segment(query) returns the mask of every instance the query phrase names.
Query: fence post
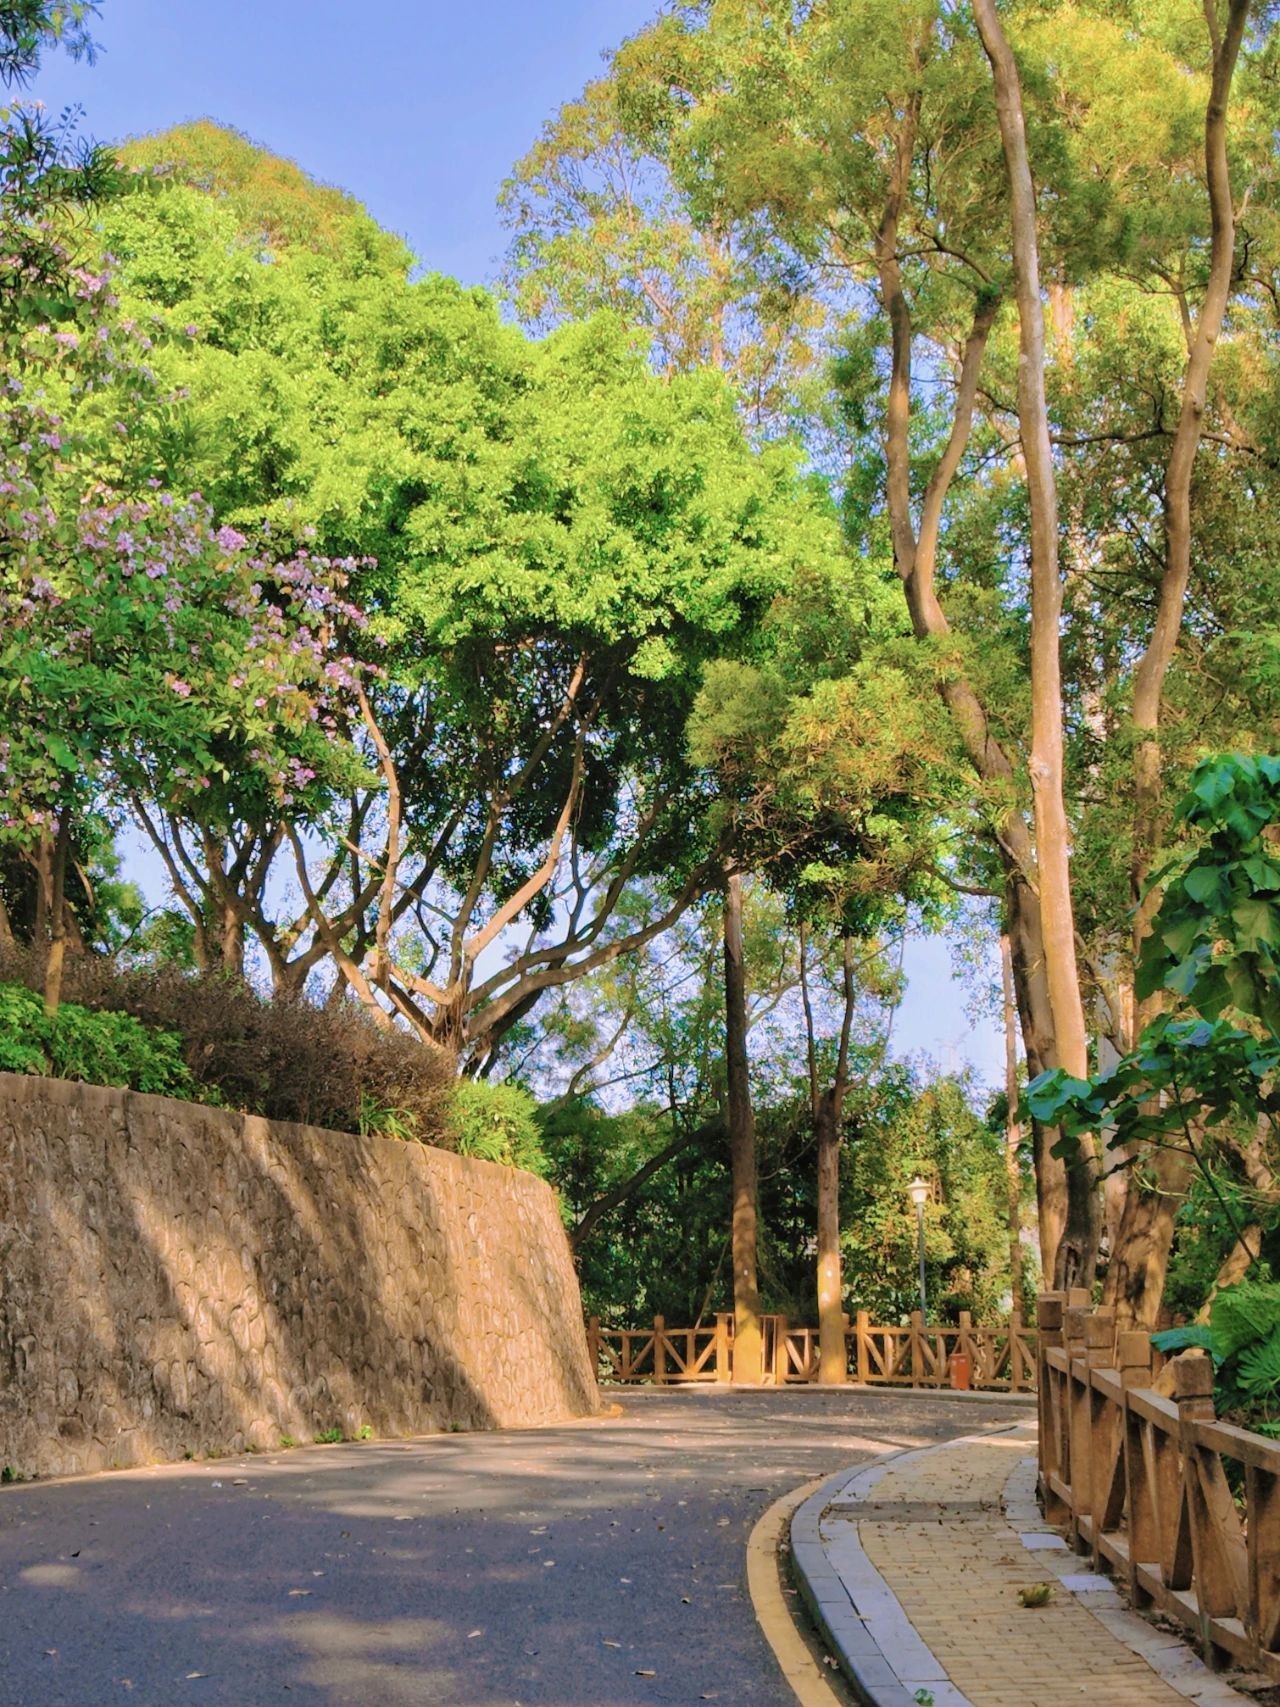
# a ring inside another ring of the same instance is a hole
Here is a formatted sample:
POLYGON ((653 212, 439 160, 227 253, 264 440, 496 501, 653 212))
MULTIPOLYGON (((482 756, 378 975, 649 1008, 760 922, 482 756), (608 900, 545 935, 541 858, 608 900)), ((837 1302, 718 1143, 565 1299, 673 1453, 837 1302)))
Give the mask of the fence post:
POLYGON ((1084 1339, 1085 1325, 1089 1312, 1086 1305, 1069 1305, 1064 1315, 1064 1344, 1067 1357, 1066 1392, 1066 1429, 1070 1493, 1070 1538, 1077 1551, 1082 1550, 1077 1519, 1090 1513, 1091 1480, 1090 1461, 1090 1418, 1088 1376, 1084 1339))
POLYGON ((1010 1392, 1020 1392, 1024 1385, 1023 1343, 1022 1338, 1023 1327, 1020 1311, 1015 1307, 1010 1311, 1008 1334, 1010 1382, 1010 1392))
POLYGON ((656 1384, 661 1385, 666 1383, 665 1318, 661 1315, 655 1315, 653 1332, 654 1336, 653 1355, 654 1379, 656 1384))
POLYGON ((855 1351, 857 1380, 861 1383, 869 1383, 871 1374, 870 1339, 870 1316, 867 1310, 859 1309, 855 1316, 855 1351))
POLYGON ((727 1383, 731 1380, 730 1347, 728 1324, 730 1318, 726 1313, 715 1313, 715 1374, 717 1383, 727 1383))
POLYGON ((1047 1359, 1048 1349, 1061 1347, 1063 1343, 1063 1297, 1059 1292, 1040 1295, 1037 1301, 1037 1394, 1039 1450, 1039 1490, 1041 1506, 1047 1521, 1059 1524, 1067 1522, 1070 1515, 1061 1497, 1051 1486, 1051 1478, 1064 1476, 1063 1445, 1065 1426, 1062 1401, 1064 1389, 1056 1371, 1050 1370, 1047 1359))
POLYGON ((1174 1361, 1175 1393, 1179 1416, 1179 1440, 1196 1595, 1201 1617, 1205 1662, 1216 1667, 1231 1663, 1232 1655, 1213 1641, 1209 1618, 1248 1618, 1249 1592, 1247 1549, 1236 1515, 1231 1492, 1218 1455, 1200 1448, 1196 1424, 1214 1421, 1213 1366, 1206 1352, 1184 1352, 1174 1361))
POLYGON ((1130 1598, 1135 1608, 1146 1604, 1150 1598, 1140 1586, 1137 1575, 1138 1564, 1154 1564, 1159 1558, 1159 1545, 1143 1443, 1143 1421, 1131 1408, 1129 1392, 1149 1387, 1151 1382, 1152 1350, 1149 1333, 1138 1330, 1126 1330, 1118 1334, 1116 1358, 1123 1391, 1121 1427, 1128 1539, 1128 1586, 1130 1598))
POLYGON ((1246 1621, 1247 1634, 1263 1649, 1274 1649, 1280 1642, 1280 1477, 1258 1465, 1245 1465, 1246 1508, 1248 1512, 1247 1556, 1248 1609, 1246 1621))
MULTIPOLYGON (((1192 1425, 1199 1421, 1213 1420, 1213 1367, 1205 1351, 1186 1351, 1173 1358, 1174 1396, 1179 1418, 1177 1441, 1165 1441, 1165 1451, 1158 1455, 1161 1467, 1160 1506, 1175 1515, 1183 1492, 1188 1496, 1187 1522, 1165 1533, 1166 1552, 1161 1561, 1166 1586, 1175 1589, 1190 1589, 1196 1574, 1198 1511, 1191 1495, 1196 1473, 1192 1425)), ((1207 1585, 1197 1585, 1200 1608, 1205 1609, 1207 1585)))
POLYGON ((922 1311, 913 1311, 910 1318, 910 1344, 913 1387, 922 1385, 924 1372, 924 1319, 922 1311))
POLYGON ((1104 1527, 1113 1475, 1118 1466, 1119 1437, 1116 1429, 1107 1426, 1110 1402, 1103 1391, 1093 1384, 1094 1371, 1110 1368, 1115 1350, 1114 1309, 1101 1307, 1086 1316, 1084 1324, 1086 1370, 1085 1374, 1084 1405, 1089 1437, 1089 1487, 1090 1539, 1095 1570, 1099 1569, 1103 1558, 1099 1545, 1099 1536, 1104 1527))
POLYGON ((787 1383, 788 1357, 787 1341, 788 1325, 786 1315, 778 1314, 775 1319, 775 1333, 773 1351, 773 1372, 774 1384, 781 1387, 787 1383))

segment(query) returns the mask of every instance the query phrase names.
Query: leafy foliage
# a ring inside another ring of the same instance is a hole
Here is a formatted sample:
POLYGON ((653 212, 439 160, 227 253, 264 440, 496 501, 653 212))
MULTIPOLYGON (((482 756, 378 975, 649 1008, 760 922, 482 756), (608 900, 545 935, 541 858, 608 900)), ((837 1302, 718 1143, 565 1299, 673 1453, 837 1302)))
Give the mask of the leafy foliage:
MULTIPOLYGON (((75 955, 68 960, 65 991, 71 1003, 94 1016, 116 1014, 147 1031, 177 1038, 184 1079, 159 1089, 264 1116, 350 1132, 367 1131, 455 1148, 445 1108, 452 1081, 451 1063, 399 1031, 381 1028, 349 1004, 320 1008, 304 1000, 267 1001, 243 982, 225 975, 199 976, 171 965, 118 971, 105 956, 75 955)), ((39 955, 12 952, 0 955, 0 975, 8 986, 40 983, 39 955)))
POLYGON ((1206 1349, 1213 1358, 1216 1371, 1216 1403, 1219 1413, 1234 1417, 1263 1432, 1280 1435, 1280 1283, 1246 1281, 1222 1289, 1212 1300, 1209 1323, 1168 1330, 1153 1335, 1153 1344, 1169 1354, 1194 1346, 1206 1349))
POLYGON ((129 1013, 91 1010, 65 1002, 52 1020, 46 1016, 41 998, 20 984, 0 983, 0 1071, 43 1075, 172 1096, 191 1096, 197 1088, 182 1055, 181 1040, 175 1032, 145 1025, 129 1013))
POLYGON ((1260 1117, 1270 1122, 1280 1110, 1276 1073, 1280 1063, 1280 991, 1276 955, 1280 945, 1280 864, 1275 860, 1274 826, 1280 818, 1280 758, 1231 755, 1205 760, 1195 769, 1176 817, 1190 838, 1188 848, 1152 879, 1164 888, 1151 933, 1143 943, 1138 974, 1138 993, 1166 990, 1180 1004, 1146 1026, 1133 1051, 1096 1079, 1078 1080, 1056 1069, 1031 1081, 1026 1100, 1035 1117, 1069 1134, 1112 1126, 1111 1144, 1181 1142, 1195 1149, 1197 1133, 1229 1128, 1249 1132, 1260 1117))
POLYGON ((536 1118, 536 1105, 529 1093, 513 1083, 492 1084, 483 1080, 462 1080, 453 1088, 450 1101, 450 1120, 460 1154, 524 1169, 544 1177, 548 1167, 536 1118))
MULTIPOLYGON (((878 1320, 899 1321, 917 1307, 916 1231, 906 1184, 921 1171, 936 1187, 926 1214, 926 1257, 931 1311, 951 1320, 960 1308, 992 1320, 1006 1304, 1009 1281, 1001 1138, 973 1112, 966 1084, 870 1056, 859 1058, 845 1111, 840 1209, 846 1309, 868 1308, 878 1320)), ((727 1250, 730 1195, 727 1145, 722 1130, 710 1121, 691 1132, 691 1142, 617 1209, 576 1253, 586 1309, 617 1325, 643 1326, 657 1312, 680 1326, 733 1306, 727 1250)), ((760 1271, 763 1306, 801 1323, 815 1317, 811 1240, 815 1209, 812 1123, 807 1101, 793 1083, 764 1092, 757 1110, 760 1189, 760 1271)), ((670 1117, 650 1104, 610 1115, 591 1103, 575 1102, 547 1112, 542 1123, 551 1172, 573 1224, 596 1197, 669 1145, 675 1132, 670 1117)))

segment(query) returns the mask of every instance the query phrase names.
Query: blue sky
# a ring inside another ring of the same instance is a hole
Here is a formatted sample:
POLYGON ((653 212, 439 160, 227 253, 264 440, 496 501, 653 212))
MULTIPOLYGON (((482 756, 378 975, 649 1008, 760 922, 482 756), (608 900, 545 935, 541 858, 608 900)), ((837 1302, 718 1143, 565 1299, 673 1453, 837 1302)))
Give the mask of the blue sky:
POLYGON ((205 115, 234 126, 317 177, 357 194, 379 222, 404 236, 426 266, 481 284, 495 277, 506 240, 494 207, 502 179, 551 113, 602 68, 602 52, 642 26, 656 11, 655 0, 537 0, 534 4, 441 3, 437 0, 382 0, 366 9, 340 0, 104 0, 95 34, 104 50, 93 68, 51 58, 33 91, 53 108, 74 100, 85 108, 87 129, 103 140, 117 140, 205 115))
MULTIPOLYGON (((32 91, 52 108, 80 103, 86 132, 108 142, 204 116, 229 124, 323 180, 356 194, 381 224, 401 234, 425 266, 477 284, 494 281, 507 241, 496 210, 497 193, 512 164, 535 140, 544 121, 603 67, 601 55, 653 17, 657 0, 538 0, 532 4, 383 0, 365 13, 343 0, 105 0, 95 34, 104 50, 93 68, 51 57, 32 91)), ((895 1031, 897 1052, 929 1051, 946 1067, 970 1062, 991 1085, 1002 1078, 1002 1041, 992 1024, 970 1025, 963 990, 951 980, 946 945, 933 939, 911 944, 906 964, 911 986, 895 1031)), ((134 870, 150 891, 158 887, 153 872, 134 870)))

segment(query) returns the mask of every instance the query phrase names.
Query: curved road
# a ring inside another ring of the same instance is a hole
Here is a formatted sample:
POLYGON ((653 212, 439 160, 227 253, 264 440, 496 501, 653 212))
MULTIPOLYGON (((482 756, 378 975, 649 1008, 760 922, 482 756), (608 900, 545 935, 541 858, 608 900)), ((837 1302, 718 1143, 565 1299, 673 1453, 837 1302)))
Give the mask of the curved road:
POLYGON ((896 1392, 682 1390, 626 1392, 621 1417, 526 1433, 449 1435, 318 1448, 0 1489, 0 1707, 447 1707, 617 1707, 715 1701, 729 1707, 793 1707, 794 1700, 756 1626, 745 1584, 745 1540, 770 1501, 804 1481, 882 1452, 998 1425, 1026 1409, 896 1392))

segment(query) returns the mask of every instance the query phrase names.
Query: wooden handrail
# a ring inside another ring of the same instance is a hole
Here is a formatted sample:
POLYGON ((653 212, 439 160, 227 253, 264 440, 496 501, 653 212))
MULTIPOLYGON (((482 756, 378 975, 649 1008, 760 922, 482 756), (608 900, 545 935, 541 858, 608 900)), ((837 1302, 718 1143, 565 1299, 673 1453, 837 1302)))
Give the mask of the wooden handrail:
POLYGON ((1039 1300, 1039 1487, 1045 1515, 1064 1529, 1073 1545, 1126 1584, 1136 1605, 1153 1607, 1184 1625, 1199 1640, 1211 1664, 1240 1661, 1280 1681, 1280 1442, 1215 1419, 1213 1402, 1213 1367, 1203 1351, 1184 1351, 1161 1376, 1162 1384, 1172 1376, 1173 1397, 1153 1391, 1150 1336, 1132 1331, 1117 1332, 1109 1312, 1091 1309, 1077 1296, 1046 1294, 1039 1300), (1243 1467, 1244 1475, 1229 1476, 1223 1460, 1243 1467))
MULTIPOLYGON (((960 1351, 970 1359, 970 1386, 981 1390, 1031 1392, 1036 1387, 1036 1329, 1025 1326, 1016 1314, 1002 1324, 974 1326, 967 1311, 956 1326, 927 1325, 917 1312, 908 1326, 872 1324, 868 1313, 859 1311, 852 1323, 846 1322, 846 1370, 849 1378, 863 1383, 917 1387, 944 1387, 950 1385, 952 1358, 960 1351)), ((690 1328, 669 1328, 661 1316, 645 1328, 611 1328, 590 1317, 587 1330, 589 1356, 602 1381, 611 1383, 671 1385, 732 1380, 732 1315, 723 1312, 711 1323, 690 1328)), ((776 1314, 762 1317, 766 1350, 764 1381, 769 1384, 807 1384, 816 1381, 818 1365, 818 1329, 794 1326, 776 1314)))

